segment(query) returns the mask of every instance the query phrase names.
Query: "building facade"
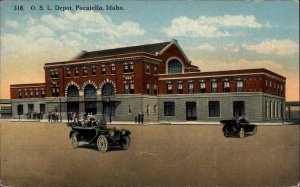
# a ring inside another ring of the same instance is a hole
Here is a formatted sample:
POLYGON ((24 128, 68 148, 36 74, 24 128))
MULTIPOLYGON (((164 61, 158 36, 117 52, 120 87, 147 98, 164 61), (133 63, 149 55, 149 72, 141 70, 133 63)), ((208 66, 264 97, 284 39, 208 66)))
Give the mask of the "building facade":
POLYGON ((201 72, 198 67, 193 65, 175 40, 167 42, 88 52, 84 51, 69 61, 46 63, 44 67, 45 73, 45 83, 11 85, 12 113, 14 117, 21 116, 33 112, 46 114, 50 112, 59 112, 65 120, 67 112, 74 112, 81 116, 85 113, 102 114, 114 121, 133 121, 139 112, 144 112, 145 122, 186 121, 215 121, 236 116, 246 116, 252 121, 271 121, 282 120, 285 104, 285 77, 265 69, 252 69, 206 72, 201 72))

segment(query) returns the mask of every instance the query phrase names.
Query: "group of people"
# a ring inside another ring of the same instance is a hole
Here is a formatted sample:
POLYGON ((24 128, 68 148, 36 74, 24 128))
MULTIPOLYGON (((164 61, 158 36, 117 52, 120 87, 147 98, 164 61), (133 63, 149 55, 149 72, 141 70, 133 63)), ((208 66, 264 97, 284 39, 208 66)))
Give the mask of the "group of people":
POLYGON ((79 117, 75 114, 77 113, 72 112, 68 112, 67 114, 67 118, 68 122, 72 121, 70 122, 75 121, 77 121, 75 120, 79 117))
POLYGON ((141 112, 139 113, 138 114, 135 118, 135 123, 142 124, 144 123, 144 114, 141 112))
POLYGON ((59 114, 54 112, 49 112, 48 115, 48 122, 58 122, 59 118, 59 114))
POLYGON ((38 113, 34 112, 32 113, 27 113, 25 114, 27 119, 30 120, 42 120, 43 118, 43 113, 38 113))

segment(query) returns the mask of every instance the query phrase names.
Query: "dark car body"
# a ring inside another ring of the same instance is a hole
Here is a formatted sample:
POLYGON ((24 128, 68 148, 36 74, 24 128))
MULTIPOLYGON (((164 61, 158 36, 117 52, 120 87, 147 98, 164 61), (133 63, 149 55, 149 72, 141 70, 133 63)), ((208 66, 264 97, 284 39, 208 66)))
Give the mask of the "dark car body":
POLYGON ((102 152, 106 152, 111 146, 119 146, 123 149, 126 150, 129 148, 130 144, 130 131, 125 129, 108 128, 106 124, 101 121, 92 121, 84 122, 77 121, 79 122, 73 122, 68 125, 72 128, 70 133, 69 136, 72 140, 72 142, 73 148, 77 148, 79 144, 79 142, 83 142, 87 144, 97 145, 98 150, 102 152))
POLYGON ((221 120, 220 123, 224 124, 223 128, 223 132, 225 137, 238 137, 243 138, 247 135, 253 135, 257 133, 257 126, 248 122, 245 118, 232 118, 234 119, 226 120, 221 120))

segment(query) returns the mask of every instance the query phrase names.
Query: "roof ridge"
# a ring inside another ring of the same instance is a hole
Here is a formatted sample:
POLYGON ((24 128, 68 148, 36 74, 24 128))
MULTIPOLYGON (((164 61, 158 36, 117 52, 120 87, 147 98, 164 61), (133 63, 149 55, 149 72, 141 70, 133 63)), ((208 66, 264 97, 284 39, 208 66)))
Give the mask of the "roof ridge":
POLYGON ((115 50, 127 48, 136 47, 146 46, 160 44, 166 43, 170 43, 173 41, 169 41, 165 42, 161 42, 153 43, 138 45, 128 46, 113 48, 104 49, 100 50, 90 51, 85 51, 88 53, 93 52, 106 51, 111 50, 115 50))

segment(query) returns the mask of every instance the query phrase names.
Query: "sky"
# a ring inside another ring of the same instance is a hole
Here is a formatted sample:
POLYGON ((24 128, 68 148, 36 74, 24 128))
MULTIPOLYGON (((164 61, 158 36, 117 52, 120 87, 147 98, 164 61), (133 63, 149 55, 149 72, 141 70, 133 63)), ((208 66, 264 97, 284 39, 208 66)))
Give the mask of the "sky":
POLYGON ((43 67, 45 63, 69 60, 82 51, 93 51, 97 50, 169 41, 175 38, 193 64, 199 67, 202 72, 209 71, 256 68, 266 68, 286 77, 287 101, 299 101, 299 5, 297 0, 285 1, 195 1, 191 0, 185 1, 102 1, 59 1, 0 1, 1 15, 1 30, 0 93, 0 99, 10 98, 9 85, 14 84, 46 82, 43 67), (106 6, 121 7, 124 10, 107 10, 106 6), (103 10, 85 10, 90 7, 103 7, 103 10), (62 10, 70 7, 72 10, 62 10))

